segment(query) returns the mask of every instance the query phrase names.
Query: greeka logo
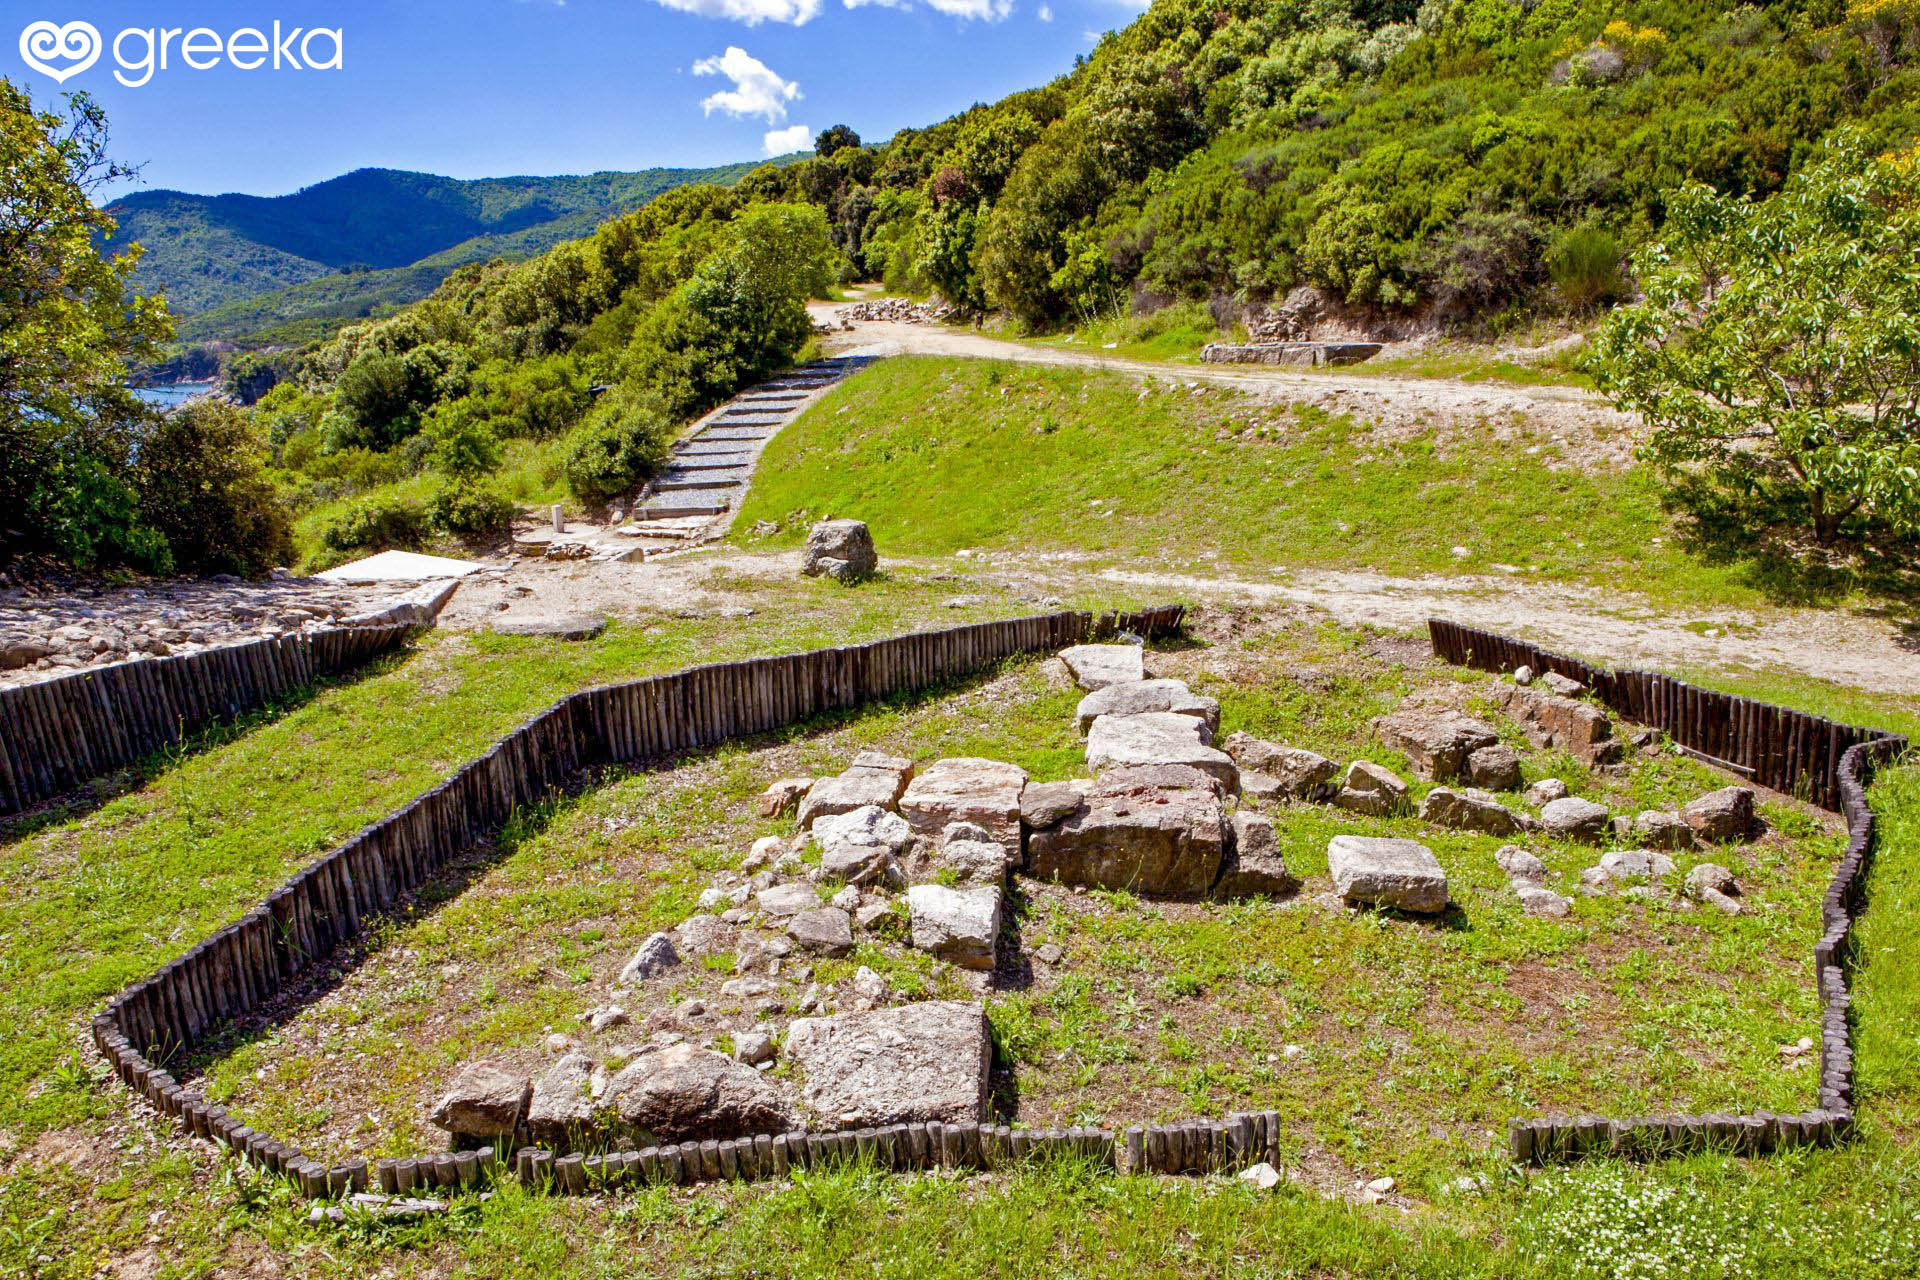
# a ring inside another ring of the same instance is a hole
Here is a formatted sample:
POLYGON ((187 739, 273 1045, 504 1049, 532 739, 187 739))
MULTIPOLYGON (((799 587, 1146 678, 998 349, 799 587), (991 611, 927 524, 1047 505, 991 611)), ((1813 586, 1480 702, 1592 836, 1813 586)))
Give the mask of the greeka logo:
MULTIPOLYGON (((240 28, 223 37, 211 28, 131 28, 121 31, 112 42, 115 80, 129 88, 145 86, 158 71, 171 70, 176 61, 193 70, 211 70, 225 62, 238 69, 338 70, 343 68, 344 40, 342 28, 286 28, 276 19, 270 33, 255 27, 240 28)), ((91 68, 101 57, 104 42, 98 29, 84 20, 59 24, 43 20, 32 22, 20 33, 19 50, 24 63, 61 83, 91 68)))

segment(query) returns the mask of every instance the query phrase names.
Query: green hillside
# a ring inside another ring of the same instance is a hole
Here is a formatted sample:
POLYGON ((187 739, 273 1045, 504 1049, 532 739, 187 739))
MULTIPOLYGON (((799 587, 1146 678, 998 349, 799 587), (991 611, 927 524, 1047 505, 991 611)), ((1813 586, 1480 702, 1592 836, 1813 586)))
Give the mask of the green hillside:
POLYGON ((187 341, 267 335, 292 340, 322 335, 343 321, 379 313, 424 297, 457 265, 499 257, 522 259, 589 232, 600 222, 682 184, 734 182, 754 166, 737 164, 707 169, 666 168, 575 176, 459 180, 403 171, 363 169, 286 196, 196 195, 167 190, 135 193, 108 206, 118 226, 106 249, 117 253, 136 241, 146 249, 135 280, 140 289, 165 294, 187 341))

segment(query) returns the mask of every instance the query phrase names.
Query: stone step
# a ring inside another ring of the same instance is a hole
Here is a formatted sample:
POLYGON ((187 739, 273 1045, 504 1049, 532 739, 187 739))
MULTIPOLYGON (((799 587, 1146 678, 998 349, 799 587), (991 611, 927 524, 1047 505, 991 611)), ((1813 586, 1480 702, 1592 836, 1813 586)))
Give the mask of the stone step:
POLYGON ((660 468, 660 480, 667 480, 673 476, 684 478, 690 474, 704 474, 708 476, 717 472, 732 472, 744 480, 754 467, 747 464, 747 459, 738 455, 703 455, 696 453, 691 457, 680 457, 660 468), (730 462, 727 457, 739 457, 739 461, 730 462))
POLYGON ((742 487, 741 480, 734 478, 682 478, 662 477, 655 483, 654 492, 659 493, 669 492, 729 490, 742 487))
POLYGON ((636 518, 639 522, 697 516, 711 516, 723 514, 729 509, 727 504, 707 502, 696 500, 679 499, 660 503, 649 502, 637 513, 636 518))
POLYGON ((748 465, 750 458, 737 445, 724 442, 715 442, 710 444, 688 443, 676 447, 673 454, 677 459, 696 458, 708 460, 708 465, 748 465), (730 463, 713 462, 712 459, 731 459, 730 463))
POLYGON ((772 415, 761 413, 724 413, 712 420, 712 425, 732 427, 775 427, 783 424, 790 419, 785 415, 772 415))
POLYGON ((700 443, 719 443, 732 442, 739 443, 765 441, 772 433, 759 430, 722 428, 709 428, 692 437, 693 441, 700 443))

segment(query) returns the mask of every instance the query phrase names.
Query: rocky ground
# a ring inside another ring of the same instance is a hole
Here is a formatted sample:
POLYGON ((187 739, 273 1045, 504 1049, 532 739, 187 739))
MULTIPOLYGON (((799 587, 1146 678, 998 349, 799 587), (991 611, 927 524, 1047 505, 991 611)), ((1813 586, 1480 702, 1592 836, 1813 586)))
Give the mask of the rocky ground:
POLYGON ((346 584, 279 574, 255 583, 231 577, 156 580, 129 586, 56 579, 0 588, 0 687, 54 678, 83 668, 127 660, 178 655, 250 640, 329 627, 384 609, 419 584, 409 583, 346 584))

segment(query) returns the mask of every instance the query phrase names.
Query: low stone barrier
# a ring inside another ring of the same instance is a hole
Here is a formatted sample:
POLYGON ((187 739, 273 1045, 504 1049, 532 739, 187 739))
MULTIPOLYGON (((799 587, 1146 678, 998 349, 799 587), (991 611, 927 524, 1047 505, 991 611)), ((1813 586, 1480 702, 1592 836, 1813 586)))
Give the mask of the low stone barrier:
POLYGON ((1382 347, 1381 343, 1361 342, 1259 342, 1243 344, 1208 343, 1202 350, 1203 363, 1253 364, 1301 367, 1334 367, 1360 363, 1378 354, 1382 347))
POLYGON ((1445 660, 1487 671, 1555 671, 1582 682, 1604 703, 1631 720, 1660 729, 1693 754, 1774 789, 1797 794, 1845 816, 1850 840, 1822 902, 1822 933, 1813 955, 1822 1013, 1818 1107, 1788 1116, 1757 1110, 1737 1114, 1516 1118, 1509 1122, 1509 1148, 1517 1161, 1541 1163, 1598 1154, 1649 1157, 1705 1151, 1760 1154, 1787 1147, 1831 1145, 1849 1138, 1855 1122, 1850 980, 1854 957, 1851 941, 1876 840, 1876 823, 1864 793, 1875 769, 1902 756, 1909 744, 1903 736, 1836 722, 1643 671, 1612 671, 1514 639, 1436 619, 1428 624, 1435 654, 1445 660))
POLYGON ((370 618, 368 623, 265 638, 171 657, 122 662, 83 670, 59 678, 0 689, 0 816, 17 813, 112 769, 125 766, 218 721, 230 719, 324 677, 340 674, 396 649, 431 621, 436 609, 414 604, 411 611, 370 618))

